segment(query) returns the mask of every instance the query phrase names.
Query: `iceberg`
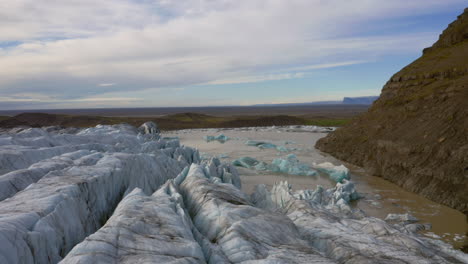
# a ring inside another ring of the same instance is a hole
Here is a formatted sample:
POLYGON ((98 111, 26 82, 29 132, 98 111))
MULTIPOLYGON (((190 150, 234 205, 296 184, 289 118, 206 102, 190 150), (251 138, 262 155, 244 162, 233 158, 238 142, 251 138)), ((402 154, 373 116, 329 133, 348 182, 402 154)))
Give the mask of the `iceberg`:
POLYGON ((206 142, 217 141, 221 143, 224 143, 230 139, 230 138, 224 135, 225 134, 221 134, 217 136, 213 136, 209 135, 204 137, 204 139, 206 142))
POLYGON ((259 164, 260 162, 257 160, 253 158, 249 157, 242 157, 240 158, 235 160, 231 163, 235 166, 242 167, 250 169, 255 168, 255 166, 259 164))
POLYGON ((277 146, 274 144, 267 142, 262 141, 248 140, 245 144, 249 146, 253 146, 257 147, 261 149, 276 149, 277 146))
MULTIPOLYGON (((284 146, 279 146, 269 142, 252 140, 248 140, 245 144, 249 146, 252 146, 257 147, 261 149, 275 149, 280 152, 289 152, 297 149, 293 148, 287 148, 284 146)), ((287 145, 287 142, 286 143, 287 145)))
POLYGON ((270 169, 271 171, 284 173, 288 174, 293 175, 312 176, 317 174, 317 172, 311 168, 311 167, 304 163, 300 163, 295 154, 290 154, 283 158, 278 158, 274 160, 273 159, 272 165, 270 169))
POLYGON ((305 163, 301 163, 294 154, 290 154, 283 158, 277 158, 270 164, 262 162, 250 157, 242 157, 233 161, 232 164, 235 166, 258 170, 259 171, 268 171, 293 175, 312 176, 318 173, 305 163))
POLYGON ((343 165, 336 166, 329 162, 326 162, 318 164, 314 163, 313 167, 320 171, 321 171, 329 175, 330 179, 331 179, 336 182, 341 182, 344 180, 350 180, 349 169, 347 168, 343 165))

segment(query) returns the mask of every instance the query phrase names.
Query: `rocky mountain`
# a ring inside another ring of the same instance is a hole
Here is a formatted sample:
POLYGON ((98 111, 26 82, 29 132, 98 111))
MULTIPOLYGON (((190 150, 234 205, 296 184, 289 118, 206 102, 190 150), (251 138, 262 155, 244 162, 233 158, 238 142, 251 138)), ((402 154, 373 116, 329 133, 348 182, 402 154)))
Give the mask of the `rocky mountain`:
POLYGON ((438 41, 431 47, 424 50, 421 57, 391 77, 384 87, 380 97, 367 112, 361 115, 344 127, 339 129, 317 143, 317 148, 338 158, 365 167, 371 173, 384 178, 401 186, 407 190, 418 193, 428 198, 459 210, 468 215, 468 8, 441 34, 438 41))

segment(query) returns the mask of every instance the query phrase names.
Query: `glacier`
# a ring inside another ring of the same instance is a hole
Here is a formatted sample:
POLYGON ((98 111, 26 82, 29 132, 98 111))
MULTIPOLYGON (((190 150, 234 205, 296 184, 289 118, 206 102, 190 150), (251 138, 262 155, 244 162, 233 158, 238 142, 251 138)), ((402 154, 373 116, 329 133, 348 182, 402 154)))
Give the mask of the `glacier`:
MULTIPOLYGON (((257 185, 251 196, 243 192, 241 180, 235 164, 225 163, 214 157, 202 159, 198 150, 180 144, 177 138, 163 138, 155 123, 146 123, 138 128, 127 125, 101 125, 87 129, 41 128, 19 128, 0 131, 0 195, 0 263, 259 263, 468 263, 468 255, 439 240, 422 236, 417 232, 431 228, 410 215, 390 215, 384 220, 368 216, 361 210, 353 208, 352 202, 361 198, 352 181, 345 177, 328 189, 318 186, 312 190, 293 190, 288 182, 280 182, 269 188, 265 185, 257 185)), ((246 166, 258 169, 275 166, 286 173, 295 173, 301 171, 327 169, 327 174, 347 172, 342 167, 328 164, 315 164, 305 170, 293 154, 269 164, 253 159, 238 159, 246 166)))
POLYGON ((277 184, 269 191, 263 186, 258 186, 256 192, 252 194, 252 200, 258 207, 273 211, 280 211, 293 221, 300 233, 302 238, 308 241, 313 248, 336 263, 464 263, 468 263, 468 255, 454 249, 450 246, 438 240, 429 239, 417 234, 415 228, 405 228, 405 225, 393 225, 381 219, 366 216, 361 210, 351 208, 346 200, 353 198, 353 187, 345 179, 344 184, 338 183, 335 188, 325 190, 319 187, 315 190, 292 191, 290 185, 285 182, 277 184))
POLYGON ((192 232, 189 217, 185 212, 182 198, 172 181, 168 181, 158 191, 151 195, 147 195, 141 189, 136 188, 121 201, 112 216, 104 226, 75 247, 60 263, 163 263, 204 263, 205 259, 202 248, 195 239, 192 232))
POLYGON ((0 176, 0 190, 6 190, 0 205, 0 263, 57 263, 78 243, 101 227, 111 214, 125 193, 137 187, 142 189, 145 193, 152 193, 168 179, 176 177, 188 164, 199 162, 199 155, 197 150, 182 146, 176 141, 155 141, 158 136, 157 131, 150 129, 139 133, 137 129, 128 125, 100 126, 82 130, 74 134, 50 133, 38 128, 27 129, 15 134, 2 133, 0 140, 10 144, 1 146, 0 157, 4 171, 11 171, 0 176), (15 174, 14 168, 22 169, 15 174), (18 149, 12 148, 13 144, 17 144, 18 149), (60 155, 54 159, 53 155, 60 155))

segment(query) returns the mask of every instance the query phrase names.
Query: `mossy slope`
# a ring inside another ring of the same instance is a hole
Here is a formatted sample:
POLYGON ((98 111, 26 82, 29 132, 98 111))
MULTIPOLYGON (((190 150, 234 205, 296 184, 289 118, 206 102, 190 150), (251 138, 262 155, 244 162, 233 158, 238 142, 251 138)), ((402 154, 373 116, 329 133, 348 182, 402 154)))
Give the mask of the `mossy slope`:
POLYGON ((348 124, 317 143, 318 148, 343 160, 365 167, 373 174, 384 177, 410 191, 418 193, 428 198, 459 210, 468 215, 468 8, 441 34, 439 39, 432 47, 425 49, 421 57, 394 75, 384 86, 380 97, 367 112, 361 115, 348 124))

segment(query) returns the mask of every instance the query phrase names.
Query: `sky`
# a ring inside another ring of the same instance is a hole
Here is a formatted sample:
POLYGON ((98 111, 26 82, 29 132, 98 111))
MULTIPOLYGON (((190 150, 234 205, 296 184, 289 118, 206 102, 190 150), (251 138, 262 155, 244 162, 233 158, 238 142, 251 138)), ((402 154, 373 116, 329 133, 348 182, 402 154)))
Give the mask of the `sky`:
POLYGON ((421 56, 423 48, 430 46, 436 41, 439 35, 467 6, 465 0, 214 0, 10 0, 0 2, 0 110, 129 107, 161 107, 239 105, 310 102, 329 100, 340 100, 344 97, 379 95, 382 87, 389 78, 403 67, 421 56))

